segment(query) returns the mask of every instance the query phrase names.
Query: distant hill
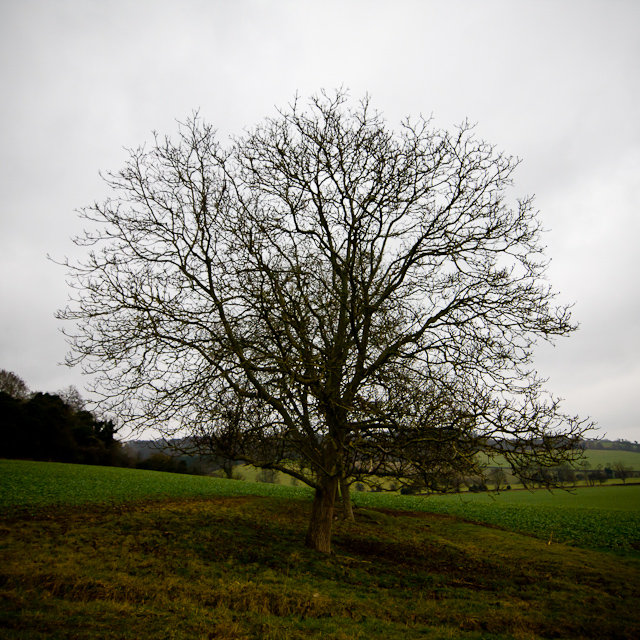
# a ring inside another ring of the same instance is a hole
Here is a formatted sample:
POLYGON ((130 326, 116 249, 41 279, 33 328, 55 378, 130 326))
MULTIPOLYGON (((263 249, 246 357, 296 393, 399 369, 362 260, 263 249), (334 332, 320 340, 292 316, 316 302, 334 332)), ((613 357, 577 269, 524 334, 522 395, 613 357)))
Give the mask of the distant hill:
POLYGON ((198 475, 208 475, 220 468, 219 461, 210 456, 181 453, 180 445, 188 449, 187 441, 177 441, 177 445, 160 440, 135 440, 124 443, 129 454, 134 460, 134 464, 137 468, 161 470, 182 473, 194 473, 198 475))
POLYGON ((147 440, 141 440, 137 441, 127 441, 124 445, 132 452, 134 456, 139 456, 140 459, 146 459, 157 453, 166 453, 166 447, 163 446, 161 441, 147 440))
POLYGON ((615 440, 615 441, 607 439, 588 439, 583 442, 586 450, 602 450, 623 451, 636 452, 640 453, 640 445, 637 441, 633 442, 627 440, 619 439, 615 440))

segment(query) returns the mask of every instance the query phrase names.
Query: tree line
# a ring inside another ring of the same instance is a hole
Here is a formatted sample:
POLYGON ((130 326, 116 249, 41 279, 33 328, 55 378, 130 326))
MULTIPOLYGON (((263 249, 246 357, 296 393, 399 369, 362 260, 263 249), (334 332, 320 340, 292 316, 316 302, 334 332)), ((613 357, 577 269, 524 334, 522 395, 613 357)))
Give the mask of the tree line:
POLYGON ((183 456, 167 443, 151 442, 148 447, 142 449, 134 443, 121 442, 116 436, 118 428, 114 419, 100 417, 87 409, 86 403, 77 388, 69 386, 54 393, 32 392, 22 378, 13 372, 2 369, 0 373, 0 458, 128 467, 150 470, 198 475, 208 474, 223 467, 225 462, 199 456, 183 456))
POLYGON ((7 458, 103 465, 127 466, 128 457, 121 444, 115 437, 117 429, 114 420, 100 417, 85 408, 85 403, 77 389, 73 385, 55 393, 31 392, 26 384, 17 374, 4 370, 0 371, 0 457, 7 458))
POLYGON ((633 442, 623 439, 612 440, 604 439, 586 439, 583 444, 583 448, 590 450, 615 450, 635 452, 640 452, 640 445, 637 441, 633 442))

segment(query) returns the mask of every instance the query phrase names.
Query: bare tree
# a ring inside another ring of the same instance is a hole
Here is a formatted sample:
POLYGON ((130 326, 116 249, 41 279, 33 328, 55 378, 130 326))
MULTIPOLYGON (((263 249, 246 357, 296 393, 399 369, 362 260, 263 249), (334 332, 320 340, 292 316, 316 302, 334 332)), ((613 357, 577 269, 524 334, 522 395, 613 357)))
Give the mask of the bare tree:
POLYGON ((576 478, 576 474, 575 469, 565 462, 558 467, 557 471, 557 475, 558 479, 561 484, 570 483, 575 486, 576 478))
POLYGON ((579 455, 574 445, 588 427, 583 420, 563 416, 531 367, 532 345, 574 331, 568 308, 556 306, 547 282, 538 225, 530 197, 508 204, 505 194, 517 162, 476 137, 466 122, 452 133, 434 129, 428 120, 408 120, 394 133, 366 99, 352 107, 344 93, 316 95, 306 107, 296 102, 223 148, 209 125, 196 116, 180 126, 178 140, 157 137, 152 148, 132 150, 125 169, 105 176, 115 198, 82 211, 95 228, 77 242, 92 247, 86 262, 69 266, 78 298, 58 316, 76 322, 69 361, 98 376, 98 391, 141 428, 161 426, 166 434, 210 431, 215 449, 226 429, 237 429, 229 440, 238 459, 289 474, 316 490, 306 545, 329 552, 334 503, 340 481, 393 476, 405 484, 435 484, 448 474, 479 471, 478 451, 502 454, 516 470, 524 465, 553 466, 579 455), (244 404, 238 421, 219 420, 224 396, 244 404))
POLYGON ((582 460, 577 463, 579 467, 582 471, 583 478, 586 484, 590 485, 593 484, 590 477, 590 473, 591 465, 588 460, 582 460))
POLYGON ((626 479, 632 475, 633 471, 633 466, 625 464, 622 460, 613 461, 612 468, 615 473, 616 477, 622 479, 624 484, 626 484, 626 479))
POLYGON ((77 412, 83 411, 87 404, 85 400, 82 397, 78 389, 74 385, 70 385, 56 392, 56 394, 70 407, 77 412))
POLYGON ((494 467, 489 471, 488 478, 490 482, 494 484, 495 489, 496 493, 498 490, 499 492, 502 485, 506 484, 507 478, 505 471, 499 467, 494 467))
POLYGON ((0 372, 0 392, 4 392, 16 399, 21 400, 27 400, 31 394, 27 385, 21 377, 14 373, 3 369, 0 372))

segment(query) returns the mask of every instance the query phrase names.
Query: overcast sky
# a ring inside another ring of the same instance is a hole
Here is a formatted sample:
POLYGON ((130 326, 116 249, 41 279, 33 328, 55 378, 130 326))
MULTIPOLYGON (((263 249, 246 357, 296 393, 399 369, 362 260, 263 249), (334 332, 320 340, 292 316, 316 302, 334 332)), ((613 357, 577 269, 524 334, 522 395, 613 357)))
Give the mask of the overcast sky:
POLYGON ((405 115, 433 115, 436 127, 452 128, 466 118, 477 124, 477 135, 523 161, 515 176, 514 196, 535 194, 551 264, 549 274, 560 303, 575 303, 574 317, 582 326, 573 336, 537 350, 536 367, 568 412, 597 420, 600 436, 640 440, 640 2, 636 0, 487 0, 308 0, 0 0, 0 190, 0 368, 18 373, 32 390, 54 391, 72 384, 82 390, 86 382, 80 372, 60 365, 68 348, 53 313, 68 302, 65 270, 46 259, 79 255, 70 238, 83 229, 75 210, 109 195, 97 172, 122 168, 129 149, 152 139, 152 130, 171 135, 196 108, 226 139, 288 104, 296 92, 305 98, 323 88, 347 87, 355 100, 367 93, 394 129, 405 115))

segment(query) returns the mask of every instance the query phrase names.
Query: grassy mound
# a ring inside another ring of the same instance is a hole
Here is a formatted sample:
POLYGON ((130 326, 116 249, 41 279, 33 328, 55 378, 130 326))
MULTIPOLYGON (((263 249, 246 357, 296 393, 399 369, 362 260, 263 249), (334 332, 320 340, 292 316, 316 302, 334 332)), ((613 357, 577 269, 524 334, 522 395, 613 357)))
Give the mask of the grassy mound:
MULTIPOLYGON (((501 528, 482 526, 443 512, 449 508, 552 509, 544 506, 422 499, 376 494, 356 494, 357 522, 335 521, 334 556, 324 556, 301 546, 311 507, 309 492, 303 489, 136 471, 28 463, 1 463, 3 515, 0 519, 0 635, 8 640, 46 638, 111 639, 309 639, 349 640, 359 638, 411 639, 416 638, 640 638, 637 608, 640 597, 640 559, 557 544, 555 539, 538 539, 501 528), (20 505, 15 493, 31 477, 31 499, 20 505), (442 513, 424 512, 438 503, 442 513), (407 509, 412 503, 423 511, 407 509)), ((576 508, 558 507, 559 512, 577 513, 576 508)))
MULTIPOLYGON (((640 485, 581 488, 572 493, 539 491, 532 493, 525 491, 504 492, 496 496, 467 493, 459 495, 420 497, 385 493, 353 493, 352 498, 357 507, 418 511, 455 516, 535 536, 551 542, 615 551, 640 556, 640 485)), ((271 484, 231 481, 214 478, 129 469, 37 462, 0 460, 0 507, 7 512, 36 512, 43 506, 99 503, 115 505, 133 501, 184 498, 202 498, 249 495, 302 500, 311 499, 310 488, 271 484)))
POLYGON ((310 508, 309 501, 249 496, 234 496, 124 503, 117 505, 55 506, 5 517, 0 522, 2 552, 0 625, 6 639, 65 638, 93 639, 326 638, 345 640, 355 638, 635 638, 640 634, 636 612, 640 586, 640 561, 568 547, 449 517, 397 510, 360 509, 357 523, 337 521, 334 536, 335 555, 329 557, 304 549, 301 543, 310 508))

